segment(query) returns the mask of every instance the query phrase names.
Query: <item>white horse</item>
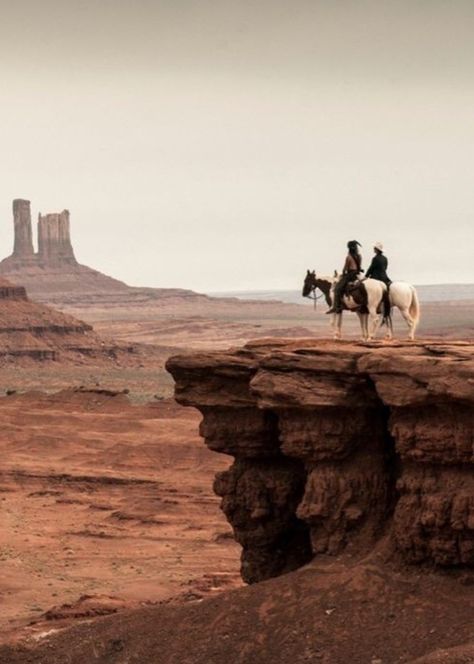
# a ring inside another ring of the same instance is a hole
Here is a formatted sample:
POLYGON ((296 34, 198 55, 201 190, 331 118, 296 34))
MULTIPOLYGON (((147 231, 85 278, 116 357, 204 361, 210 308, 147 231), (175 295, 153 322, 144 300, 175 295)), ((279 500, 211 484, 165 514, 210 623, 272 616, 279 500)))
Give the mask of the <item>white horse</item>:
MULTIPOLYGON (((360 304, 351 294, 343 296, 343 303, 346 308, 357 313, 360 321, 363 340, 373 340, 382 321, 379 311, 383 306, 387 291, 387 287, 384 282, 366 277, 363 282, 367 295, 367 307, 368 313, 361 313, 360 304)), ((410 340, 414 340, 416 331, 420 318, 420 309, 418 297, 414 286, 404 282, 392 282, 388 291, 388 298, 390 307, 397 307, 400 311, 408 326, 408 336, 410 340)), ((319 288, 325 296, 328 304, 332 305, 334 298, 334 289, 339 278, 336 271, 333 277, 317 277, 315 272, 308 269, 303 288, 303 296, 310 296, 319 288)), ((334 330, 334 339, 341 339, 342 313, 336 313, 331 316, 334 330)), ((383 319, 387 326, 386 339, 393 339, 393 326, 391 316, 385 313, 383 319)))

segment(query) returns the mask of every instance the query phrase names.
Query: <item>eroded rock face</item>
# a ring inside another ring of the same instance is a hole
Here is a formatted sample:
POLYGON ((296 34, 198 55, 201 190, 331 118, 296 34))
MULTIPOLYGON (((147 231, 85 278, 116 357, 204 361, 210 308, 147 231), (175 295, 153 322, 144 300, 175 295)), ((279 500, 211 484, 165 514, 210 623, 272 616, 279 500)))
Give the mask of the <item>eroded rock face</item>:
POLYGON ((30 201, 22 199, 14 199, 13 204, 14 236, 14 243, 13 256, 16 258, 28 258, 34 255, 32 235, 30 201))
POLYGON ((474 346, 468 343, 373 346, 358 344, 334 344, 312 340, 293 342, 277 341, 251 344, 232 352, 204 353, 172 357, 166 366, 176 380, 176 398, 181 404, 196 407, 204 414, 200 432, 211 449, 236 457, 233 466, 216 478, 215 490, 222 498, 222 507, 242 548, 242 575, 247 582, 259 581, 305 564, 311 556, 321 553, 337 554, 349 545, 355 552, 369 551, 381 536, 388 534, 393 547, 409 562, 474 567, 474 346))
POLYGON ((38 256, 39 260, 42 265, 53 265, 72 264, 76 263, 70 235, 70 216, 68 210, 64 210, 60 213, 56 213, 44 215, 39 214, 38 223, 38 256))

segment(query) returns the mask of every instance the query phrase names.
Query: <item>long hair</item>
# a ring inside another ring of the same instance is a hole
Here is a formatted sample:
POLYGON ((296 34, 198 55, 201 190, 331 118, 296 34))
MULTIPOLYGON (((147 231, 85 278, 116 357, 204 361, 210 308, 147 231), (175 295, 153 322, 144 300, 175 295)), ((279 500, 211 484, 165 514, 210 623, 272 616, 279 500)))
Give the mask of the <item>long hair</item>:
POLYGON ((347 246, 348 246, 349 253, 353 258, 356 262, 358 270, 359 272, 361 269, 362 257, 358 249, 359 243, 356 241, 350 241, 347 246))

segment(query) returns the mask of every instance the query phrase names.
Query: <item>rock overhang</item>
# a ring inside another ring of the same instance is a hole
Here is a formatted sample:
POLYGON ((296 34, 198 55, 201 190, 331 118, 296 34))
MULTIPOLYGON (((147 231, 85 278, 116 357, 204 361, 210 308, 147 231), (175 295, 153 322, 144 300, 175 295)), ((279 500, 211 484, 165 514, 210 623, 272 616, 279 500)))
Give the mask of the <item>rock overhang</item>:
POLYGON ((474 345, 467 342, 394 343, 389 345, 345 342, 339 343, 308 339, 300 340, 259 340, 239 349, 208 353, 196 353, 172 357, 166 366, 176 381, 176 401, 202 411, 201 434, 211 449, 234 456, 234 465, 216 481, 216 492, 222 496, 222 507, 243 547, 242 574, 247 581, 257 581, 296 568, 318 553, 336 553, 349 546, 356 551, 368 551, 382 535, 388 535, 393 548, 409 562, 474 566, 474 408, 474 345))

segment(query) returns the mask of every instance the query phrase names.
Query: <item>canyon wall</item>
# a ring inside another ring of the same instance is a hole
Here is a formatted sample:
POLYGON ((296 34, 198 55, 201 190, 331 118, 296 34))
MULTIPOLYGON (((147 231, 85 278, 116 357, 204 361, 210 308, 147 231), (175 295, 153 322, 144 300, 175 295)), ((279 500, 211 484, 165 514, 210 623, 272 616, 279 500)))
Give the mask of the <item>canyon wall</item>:
POLYGON ((370 551, 380 539, 386 540, 393 555, 408 563, 474 568, 474 345, 467 343, 442 343, 377 345, 319 342, 315 339, 293 342, 280 340, 253 343, 232 351, 173 356, 166 365, 176 382, 175 397, 181 405, 197 407, 203 415, 201 434, 210 449, 235 457, 231 467, 216 477, 214 489, 222 499, 222 507, 242 548, 242 577, 248 582, 260 581, 301 566, 319 553, 337 554, 349 547, 354 554, 370 551))

